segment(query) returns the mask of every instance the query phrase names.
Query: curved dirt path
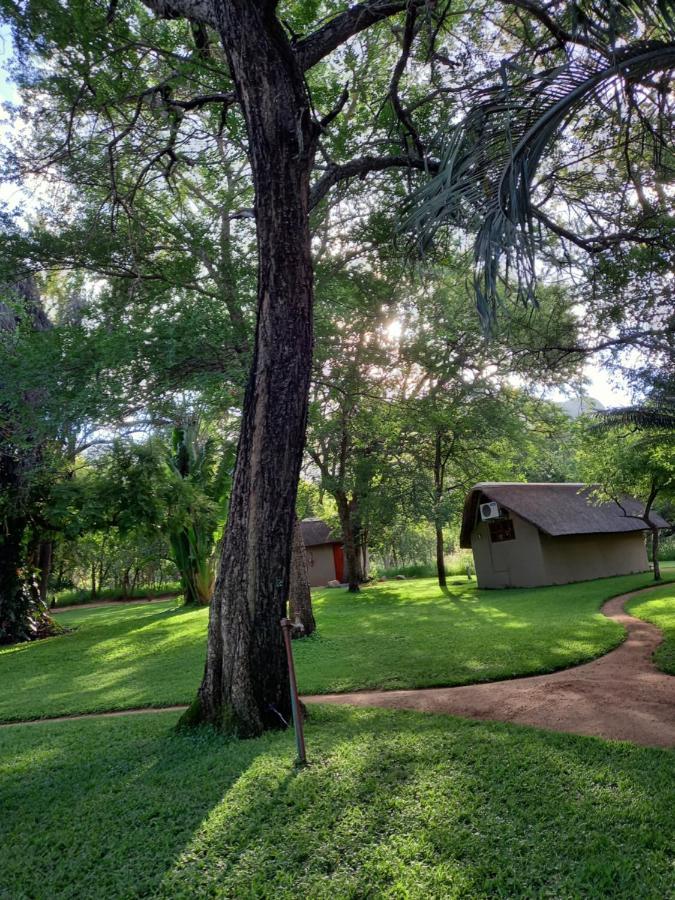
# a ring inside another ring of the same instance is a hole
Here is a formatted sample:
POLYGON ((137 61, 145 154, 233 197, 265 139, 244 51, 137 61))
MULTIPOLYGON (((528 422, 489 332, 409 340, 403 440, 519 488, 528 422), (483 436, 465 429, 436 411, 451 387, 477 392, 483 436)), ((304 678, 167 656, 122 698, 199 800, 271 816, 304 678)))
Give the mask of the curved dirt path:
POLYGON ((603 605, 601 612, 627 628, 627 638, 618 648, 597 659, 573 668, 549 674, 458 687, 306 696, 303 700, 309 703, 324 703, 391 708, 450 714, 471 718, 519 723, 557 731, 628 741, 650 747, 675 747, 675 677, 659 672, 652 661, 652 654, 662 640, 662 634, 656 626, 633 617, 624 611, 624 604, 633 597, 656 589, 651 587, 612 598, 603 605))
MULTIPOLYGON (((632 742, 645 746, 675 748, 675 677, 659 672, 653 664, 652 654, 663 639, 658 627, 629 615, 622 609, 629 599, 664 586, 659 585, 617 596, 606 602, 600 611, 625 627, 628 637, 618 648, 591 662, 555 673, 458 687, 303 696, 305 702, 402 709, 449 714, 478 719, 511 722, 558 731, 632 742)), ((0 728, 44 723, 149 713, 182 712, 187 705, 175 705, 161 708, 154 707, 75 715, 0 724, 0 728)))

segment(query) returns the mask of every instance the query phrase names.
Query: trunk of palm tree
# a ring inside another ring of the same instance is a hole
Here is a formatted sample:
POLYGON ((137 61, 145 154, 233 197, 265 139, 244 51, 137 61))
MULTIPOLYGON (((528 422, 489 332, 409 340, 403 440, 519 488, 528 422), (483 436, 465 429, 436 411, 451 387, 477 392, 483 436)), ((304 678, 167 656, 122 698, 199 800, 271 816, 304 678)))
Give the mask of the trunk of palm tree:
POLYGON ((257 736, 266 729, 283 727, 291 718, 290 695, 280 620, 284 617, 288 590, 295 503, 305 435, 312 356, 313 281, 308 212, 310 173, 316 137, 304 80, 291 51, 285 32, 270 8, 247 0, 216 4, 219 28, 246 122, 254 186, 259 261, 257 323, 252 367, 245 397, 228 520, 222 545, 220 569, 210 613, 206 667, 197 699, 183 719, 185 725, 204 721, 239 737, 257 736))
POLYGON ((311 635, 316 629, 316 623, 313 614, 311 592, 308 576, 307 556, 301 528, 300 520, 296 518, 293 535, 293 544, 291 562, 289 597, 289 611, 288 616, 293 624, 301 625, 302 629, 292 631, 292 637, 305 637, 311 635))

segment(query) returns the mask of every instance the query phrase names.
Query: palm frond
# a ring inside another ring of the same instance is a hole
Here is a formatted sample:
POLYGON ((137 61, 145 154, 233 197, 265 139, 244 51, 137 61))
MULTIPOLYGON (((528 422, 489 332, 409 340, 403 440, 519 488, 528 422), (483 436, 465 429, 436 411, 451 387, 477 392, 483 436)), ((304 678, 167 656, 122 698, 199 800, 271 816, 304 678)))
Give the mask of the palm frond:
POLYGON ((594 415, 597 421, 593 426, 597 429, 606 429, 625 426, 632 427, 640 431, 663 430, 675 430, 675 405, 672 401, 649 405, 641 405, 597 411, 594 415))
POLYGON ((487 324, 493 317, 499 298, 498 284, 505 271, 515 271, 519 297, 526 303, 535 301, 535 259, 541 236, 533 212, 532 189, 542 161, 567 124, 591 101, 602 103, 619 78, 636 81, 656 72, 675 69, 675 32, 670 41, 640 41, 613 51, 609 58, 598 54, 579 59, 571 58, 566 64, 531 75, 503 64, 500 83, 475 93, 468 116, 450 133, 438 174, 414 196, 403 228, 412 233, 424 249, 442 226, 456 226, 477 232, 474 248, 476 300, 481 317, 487 324))

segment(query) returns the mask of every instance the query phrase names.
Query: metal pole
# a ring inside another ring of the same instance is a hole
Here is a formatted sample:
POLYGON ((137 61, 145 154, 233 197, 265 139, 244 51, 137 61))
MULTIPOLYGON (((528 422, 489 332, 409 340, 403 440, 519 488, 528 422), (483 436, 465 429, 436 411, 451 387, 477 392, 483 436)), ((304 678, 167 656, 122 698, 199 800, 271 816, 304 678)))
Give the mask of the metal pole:
POLYGON ((280 623, 284 637, 288 664, 292 713, 298 757, 298 765, 307 765, 303 726, 303 718, 298 693, 294 667, 291 640, 291 631, 293 626, 288 618, 283 618, 280 623))

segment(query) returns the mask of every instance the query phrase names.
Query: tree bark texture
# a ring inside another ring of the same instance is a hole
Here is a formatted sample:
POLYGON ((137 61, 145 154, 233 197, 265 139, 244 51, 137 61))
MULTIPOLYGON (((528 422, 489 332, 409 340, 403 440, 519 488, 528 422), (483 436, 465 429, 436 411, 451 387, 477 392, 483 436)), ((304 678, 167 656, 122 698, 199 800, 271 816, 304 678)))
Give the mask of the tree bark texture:
MULTIPOLYGON (((59 631, 41 598, 41 592, 33 570, 41 567, 42 560, 30 552, 31 547, 35 549, 35 536, 31 521, 32 496, 30 487, 31 475, 40 468, 42 449, 38 440, 30 433, 17 442, 11 434, 3 437, 3 444, 0 450, 0 644, 31 640, 59 631)), ((20 301, 34 331, 45 331, 52 327, 41 305, 39 292, 32 277, 11 285, 10 290, 20 301)), ((13 331, 18 321, 0 301, 0 313, 5 313, 3 329, 13 331)), ((39 407, 41 399, 40 393, 36 391, 28 401, 35 407, 39 407)), ((2 399, 2 383, 0 379, 0 403, 2 399)))
POLYGON ((33 640, 55 632, 56 627, 40 597, 40 591, 27 563, 27 537, 29 522, 25 516, 10 512, 19 506, 15 495, 20 492, 22 476, 22 463, 13 457, 2 454, 0 458, 0 493, 6 501, 8 511, 0 520, 0 645, 33 640))
POLYGON ((26 620, 27 614, 23 581, 21 573, 24 561, 23 539, 26 523, 9 516, 2 524, 2 533, 0 537, 0 644, 13 642, 26 639, 26 620))
MULTIPOLYGON (((436 514, 439 515, 439 508, 443 498, 444 482, 444 469, 442 453, 442 432, 437 431, 435 437, 434 468, 434 484, 436 507, 436 514)), ((436 545, 436 560, 438 583, 441 588, 445 588, 447 584, 442 523, 438 519, 435 523, 436 545)))
POLYGON ((290 695, 280 620, 284 617, 288 590, 295 502, 304 443, 312 358, 313 281, 308 213, 309 181, 316 137, 304 80, 271 3, 231 0, 215 4, 219 29, 246 123, 254 185, 259 263, 257 320, 253 360, 245 397, 228 520, 221 548, 221 563, 210 615, 206 667, 197 700, 184 719, 184 725, 201 720, 240 737, 256 736, 266 729, 283 727, 291 718, 290 695))
POLYGON ((348 584, 348 592, 360 592, 360 585, 364 580, 362 568, 362 556, 360 546, 360 525, 358 519, 358 502, 356 497, 349 499, 344 491, 336 491, 334 495, 338 510, 343 541, 348 584))
POLYGON ((296 518, 294 526, 290 578, 288 617, 292 623, 302 625, 302 631, 293 631, 292 637, 305 637, 311 635, 316 629, 316 624, 313 613, 311 594, 308 575, 307 555, 301 528, 300 520, 296 518))
POLYGON ((651 520, 651 513, 655 502, 659 492, 659 487, 654 481, 652 483, 649 495, 645 505, 643 520, 650 530, 652 537, 652 555, 654 580, 657 581, 661 580, 661 575, 660 564, 658 558, 660 540, 659 527, 651 520))
POLYGON ((437 523, 435 528, 436 536, 436 561, 438 582, 440 587, 444 588, 447 584, 445 561, 443 528, 437 523))

